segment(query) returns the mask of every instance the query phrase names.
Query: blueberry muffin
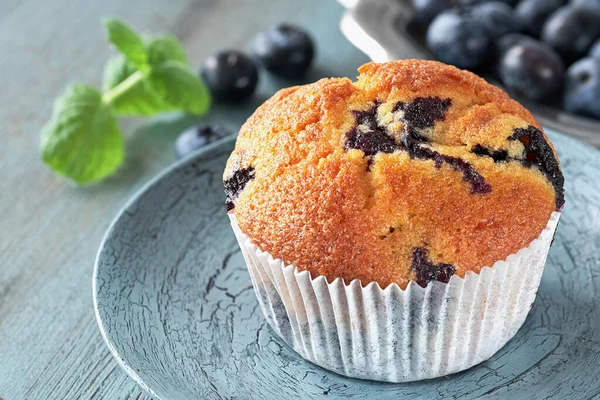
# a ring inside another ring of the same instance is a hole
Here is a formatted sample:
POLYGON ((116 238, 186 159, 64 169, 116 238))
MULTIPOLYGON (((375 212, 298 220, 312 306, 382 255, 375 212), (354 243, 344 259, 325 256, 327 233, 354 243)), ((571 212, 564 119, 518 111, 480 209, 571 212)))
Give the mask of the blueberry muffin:
POLYGON ((344 78, 323 79, 313 84, 281 90, 259 108, 242 127, 224 174, 228 210, 235 215, 239 227, 257 247, 315 277, 323 274, 329 281, 340 277, 346 282, 358 279, 365 285, 375 280, 382 288, 396 282, 403 290, 411 280, 424 287, 431 281, 448 282, 453 275, 464 277, 468 271, 477 272, 529 245, 545 228, 553 212, 561 210, 564 202, 563 186, 564 180, 554 148, 533 116, 504 92, 471 73, 434 61, 404 60, 381 64, 371 63, 361 66, 357 82, 344 78))

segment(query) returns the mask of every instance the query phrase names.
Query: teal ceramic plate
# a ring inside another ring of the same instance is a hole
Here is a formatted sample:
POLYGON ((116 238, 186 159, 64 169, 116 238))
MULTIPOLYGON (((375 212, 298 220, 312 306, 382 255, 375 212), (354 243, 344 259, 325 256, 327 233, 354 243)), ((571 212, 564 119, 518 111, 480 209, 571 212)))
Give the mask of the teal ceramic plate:
POLYGON ((586 399, 600 396, 600 152, 565 136, 552 134, 566 177, 567 202, 535 304, 525 324, 513 340, 491 359, 467 371, 444 378, 407 384, 386 384, 345 378, 319 368, 303 360, 274 335, 263 318, 252 288, 249 276, 226 216, 221 178, 225 162, 233 146, 233 138, 218 143, 174 166, 148 184, 120 213, 108 231, 98 254, 94 277, 94 300, 99 325, 108 346, 125 370, 151 394, 162 400, 231 399, 366 399, 435 398, 586 399))

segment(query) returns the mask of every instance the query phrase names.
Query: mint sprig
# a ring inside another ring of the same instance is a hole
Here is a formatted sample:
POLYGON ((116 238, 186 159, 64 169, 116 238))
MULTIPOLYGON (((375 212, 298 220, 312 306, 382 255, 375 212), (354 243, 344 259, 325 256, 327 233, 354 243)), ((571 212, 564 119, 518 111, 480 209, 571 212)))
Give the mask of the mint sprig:
POLYGON ((142 38, 131 28, 126 24, 121 21, 114 19, 105 19, 104 24, 107 30, 108 35, 108 39, 133 65, 140 70, 148 70, 148 55, 142 38))
POLYGON ((190 69, 184 49, 173 35, 141 36, 123 22, 113 19, 104 20, 108 35, 108 39, 121 53, 110 58, 105 65, 103 83, 103 92, 91 86, 79 84, 71 85, 56 101, 51 119, 44 127, 41 134, 41 148, 42 160, 56 172, 79 184, 84 184, 102 180, 116 171, 123 161, 124 155, 123 135, 117 123, 117 116, 151 116, 161 112, 178 110, 200 115, 208 111, 210 104, 210 95, 205 85, 190 69))
POLYGON ((42 158, 44 162, 52 167, 55 171, 68 177, 78 184, 97 181, 114 172, 122 162, 124 153, 123 138, 118 126, 116 118, 110 107, 102 101, 102 93, 89 85, 78 84, 71 86, 56 100, 52 119, 43 129, 41 135, 42 158))

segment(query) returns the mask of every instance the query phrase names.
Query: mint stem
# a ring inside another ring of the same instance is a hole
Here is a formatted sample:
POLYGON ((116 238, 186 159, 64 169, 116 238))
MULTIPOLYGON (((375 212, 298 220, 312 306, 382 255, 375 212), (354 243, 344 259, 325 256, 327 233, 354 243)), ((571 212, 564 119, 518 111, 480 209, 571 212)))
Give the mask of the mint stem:
POLYGON ((126 79, 113 88, 107 91, 102 95, 102 99, 103 103, 111 105, 109 104, 113 103, 117 99, 124 94, 136 84, 140 81, 145 78, 146 74, 140 71, 136 71, 126 79))

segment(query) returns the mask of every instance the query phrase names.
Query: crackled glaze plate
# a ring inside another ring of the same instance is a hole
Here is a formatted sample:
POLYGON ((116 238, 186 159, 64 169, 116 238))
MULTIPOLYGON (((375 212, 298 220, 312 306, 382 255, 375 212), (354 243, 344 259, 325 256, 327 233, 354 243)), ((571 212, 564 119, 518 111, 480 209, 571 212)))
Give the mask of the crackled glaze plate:
POLYGON ((94 300, 99 326, 110 350, 130 376, 158 400, 231 399, 392 399, 411 398, 586 399, 600 396, 600 152, 566 136, 550 134, 561 160, 566 180, 567 202, 534 307, 523 327, 505 347, 491 359, 467 371, 440 379, 404 384, 388 384, 345 378, 317 367, 303 360, 271 331, 261 313, 240 251, 230 227, 225 208, 221 180, 223 168, 234 143, 233 137, 217 143, 170 168, 143 188, 119 214, 109 229, 99 251, 94 274, 94 300))

